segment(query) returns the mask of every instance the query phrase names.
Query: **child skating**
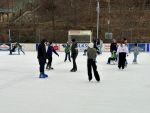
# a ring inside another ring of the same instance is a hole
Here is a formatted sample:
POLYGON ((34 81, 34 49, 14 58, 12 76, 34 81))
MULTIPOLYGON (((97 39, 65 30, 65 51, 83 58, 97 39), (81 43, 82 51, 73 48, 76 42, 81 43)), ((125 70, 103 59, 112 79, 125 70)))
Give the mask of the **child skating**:
POLYGON ((131 52, 132 50, 134 55, 133 64, 137 64, 137 57, 139 54, 141 50, 142 52, 142 50, 139 46, 138 48, 138 44, 136 43, 135 43, 133 48, 131 48, 131 52))

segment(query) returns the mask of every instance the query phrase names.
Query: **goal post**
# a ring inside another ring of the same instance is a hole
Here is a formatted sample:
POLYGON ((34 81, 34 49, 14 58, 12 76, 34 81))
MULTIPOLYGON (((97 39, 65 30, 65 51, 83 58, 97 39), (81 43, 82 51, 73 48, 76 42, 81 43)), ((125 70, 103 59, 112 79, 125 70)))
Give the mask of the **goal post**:
POLYGON ((88 43, 92 41, 92 31, 90 30, 69 30, 68 33, 68 39, 69 43, 72 39, 74 39, 79 43, 88 43))

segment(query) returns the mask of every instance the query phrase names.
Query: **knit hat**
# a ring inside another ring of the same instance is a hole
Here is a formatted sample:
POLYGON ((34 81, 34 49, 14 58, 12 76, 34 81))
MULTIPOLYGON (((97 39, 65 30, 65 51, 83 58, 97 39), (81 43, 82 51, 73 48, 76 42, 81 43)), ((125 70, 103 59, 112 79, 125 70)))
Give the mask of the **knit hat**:
POLYGON ((88 48, 93 48, 94 46, 95 45, 91 42, 91 44, 90 42, 88 46, 90 47, 88 48))

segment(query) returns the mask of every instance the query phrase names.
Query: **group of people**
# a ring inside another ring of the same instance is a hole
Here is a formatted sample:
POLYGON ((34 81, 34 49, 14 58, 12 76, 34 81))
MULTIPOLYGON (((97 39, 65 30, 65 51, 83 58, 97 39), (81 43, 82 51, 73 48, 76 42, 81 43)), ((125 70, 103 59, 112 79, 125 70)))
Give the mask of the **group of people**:
MULTIPOLYGON (((44 70, 46 62, 47 58, 48 59, 48 63, 47 64, 46 69, 54 69, 51 67, 52 59, 52 55, 53 51, 56 55, 60 56, 59 55, 55 50, 52 45, 52 42, 49 43, 46 39, 43 39, 39 45, 38 48, 38 59, 40 67, 40 73, 39 78, 46 78, 48 77, 47 73, 46 75, 44 70)), ((88 60, 87 61, 88 77, 89 81, 93 80, 92 79, 92 67, 94 72, 95 77, 98 82, 100 81, 100 77, 98 71, 97 72, 96 60, 97 52, 95 48, 94 47, 94 43, 90 43, 88 46, 87 53, 88 60)), ((71 70, 69 71, 72 72, 76 72, 77 70, 76 57, 77 59, 78 53, 78 48, 77 43, 75 39, 72 39, 71 42, 71 44, 67 43, 66 47, 65 48, 65 52, 66 54, 64 62, 66 62, 68 56, 70 63, 71 61, 71 59, 72 57, 73 66, 71 70), (71 52, 71 58, 70 57, 70 50, 71 52)))
MULTIPOLYGON (((53 51, 59 58, 59 55, 55 50, 52 44, 52 42, 49 42, 45 39, 43 39, 38 47, 38 59, 40 67, 40 74, 39 78, 45 78, 49 76, 45 74, 44 70, 46 62, 47 58, 48 59, 48 63, 47 64, 46 69, 50 70, 54 68, 52 66, 51 68, 52 62, 52 57, 53 51)), ((112 60, 113 61, 117 63, 118 63, 118 68, 120 69, 124 69, 127 65, 127 61, 126 56, 128 56, 129 52, 128 46, 127 43, 127 39, 123 39, 120 43, 121 44, 117 44, 117 42, 114 38, 112 43, 110 47, 111 57, 108 58, 108 64, 111 64, 112 60)), ((98 82, 100 81, 100 77, 98 71, 97 72, 96 58, 99 53, 97 51, 97 47, 94 42, 92 42, 88 44, 88 48, 86 49, 87 55, 87 62, 88 80, 91 81, 92 79, 92 70, 93 70, 95 78, 98 82)), ((71 59, 72 57, 73 66, 70 72, 76 72, 77 70, 76 57, 77 59, 78 53, 78 48, 77 43, 75 39, 72 39, 70 44, 68 41, 65 47, 65 58, 64 62, 66 62, 67 58, 68 58, 71 63, 71 59), (71 56, 70 54, 71 51, 71 56)), ((134 58, 133 63, 137 63, 137 56, 142 49, 138 47, 138 46, 137 42, 134 47, 131 49, 134 53, 134 58)))
MULTIPOLYGON (((108 60, 107 64, 110 64, 112 61, 117 63, 118 61, 118 68, 120 69, 124 69, 127 65, 127 61, 126 56, 128 56, 129 52, 128 46, 127 43, 127 39, 125 38, 121 40, 120 45, 118 45, 116 40, 114 39, 113 38, 113 42, 112 42, 110 47, 111 57, 108 58, 108 60)), ((134 58, 133 63, 136 64, 137 64, 137 57, 140 51, 142 51, 142 50, 140 47, 139 48, 137 43, 135 43, 133 48, 131 48, 131 52, 132 50, 134 54, 134 58)))
MULTIPOLYGON (((50 65, 52 65, 52 57, 53 51, 59 58, 59 55, 55 50, 52 44, 52 42, 49 42, 45 39, 43 39, 39 45, 38 48, 38 59, 40 67, 40 74, 39 78, 46 78, 49 76, 47 75, 46 75, 44 70, 46 62, 47 58, 48 59, 48 63, 47 64, 46 69, 50 70, 54 68, 50 65)), ((77 70, 76 59, 78 55, 77 43, 76 43, 75 39, 72 39, 71 51, 71 55, 73 63, 73 68, 69 71, 74 72, 78 71, 77 70)), ((71 61, 70 56, 70 48, 68 43, 67 47, 68 46, 65 50, 66 54, 65 62, 67 60, 67 56, 69 56, 69 60, 71 61)))
POLYGON ((22 45, 21 45, 17 42, 13 43, 15 44, 10 45, 10 55, 12 55, 12 53, 16 51, 17 48, 18 50, 18 55, 20 55, 20 50, 24 55, 25 53, 23 50, 22 45))

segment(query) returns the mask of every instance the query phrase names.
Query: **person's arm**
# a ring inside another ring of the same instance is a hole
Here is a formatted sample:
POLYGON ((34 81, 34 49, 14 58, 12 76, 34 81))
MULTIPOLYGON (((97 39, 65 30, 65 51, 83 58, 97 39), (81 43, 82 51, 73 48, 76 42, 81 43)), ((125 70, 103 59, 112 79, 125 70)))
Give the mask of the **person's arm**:
POLYGON ((118 47, 116 55, 117 54, 118 55, 120 51, 120 47, 118 47))
POLYGON ((143 49, 139 47, 138 46, 139 51, 143 51, 143 49))
POLYGON ((53 51, 58 57, 59 55, 53 47, 53 51))

